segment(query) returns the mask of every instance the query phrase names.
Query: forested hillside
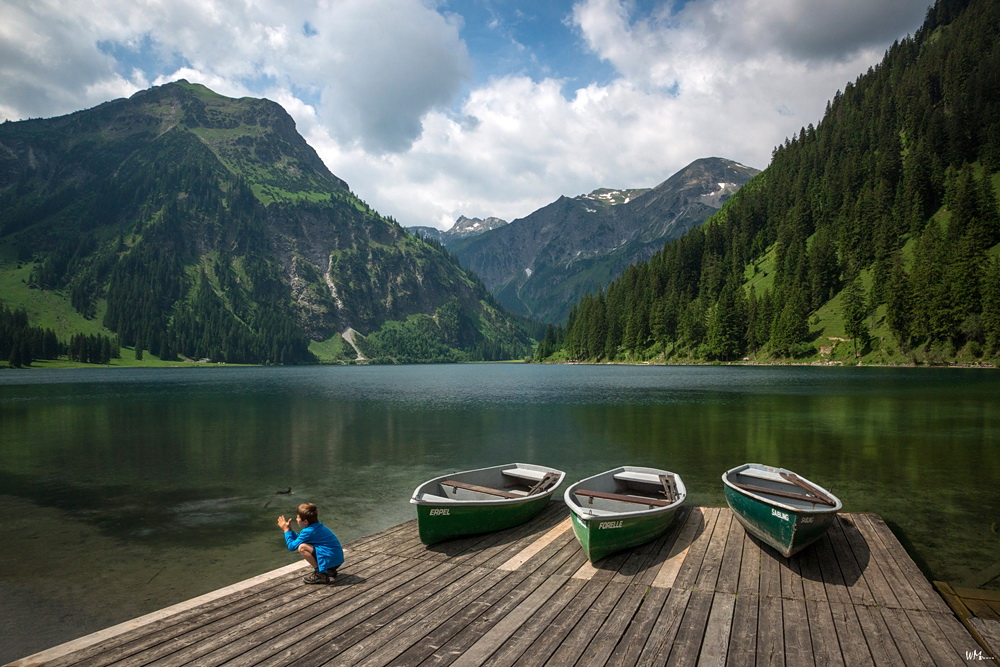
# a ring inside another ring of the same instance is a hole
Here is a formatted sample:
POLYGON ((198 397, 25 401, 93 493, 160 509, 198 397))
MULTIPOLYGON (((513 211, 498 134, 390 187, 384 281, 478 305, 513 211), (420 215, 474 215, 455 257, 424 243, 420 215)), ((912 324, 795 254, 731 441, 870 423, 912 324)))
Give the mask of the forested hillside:
POLYGON ((181 357, 231 363, 299 363, 326 360, 438 361, 521 357, 530 349, 528 331, 498 308, 479 281, 465 272, 439 245, 418 239, 368 207, 331 173, 296 130, 292 119, 279 105, 263 99, 223 97, 200 85, 179 81, 59 118, 8 122, 0 125, 0 299, 19 331, 21 343, 0 348, 0 360, 16 365, 53 351, 37 349, 37 330, 55 331, 62 350, 72 356, 80 335, 107 345, 133 348, 130 356, 174 360, 181 357))
POLYGON ((722 360, 788 358, 835 361, 912 362, 982 361, 1000 359, 1000 217, 996 196, 1000 163, 1000 3, 990 0, 939 0, 915 35, 891 46, 882 62, 834 95, 821 122, 802 129, 774 150, 771 165, 737 193, 708 223, 669 244, 648 262, 631 267, 604 292, 583 298, 574 307, 565 330, 550 330, 538 356, 596 360, 722 360))

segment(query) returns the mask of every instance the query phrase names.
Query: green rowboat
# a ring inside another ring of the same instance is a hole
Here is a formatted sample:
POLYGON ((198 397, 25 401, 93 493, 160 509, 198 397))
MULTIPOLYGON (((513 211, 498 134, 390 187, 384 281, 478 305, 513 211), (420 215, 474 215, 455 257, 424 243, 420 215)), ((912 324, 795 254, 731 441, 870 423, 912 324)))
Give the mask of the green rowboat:
POLYGON ((511 463, 491 467, 459 472, 434 478, 417 487, 409 501, 416 506, 420 539, 424 544, 431 545, 451 538, 495 531, 513 527, 528 521, 545 508, 555 490, 564 479, 565 473, 555 469, 537 465, 520 463, 511 463))
POLYGON ((660 469, 632 466, 622 466, 579 481, 566 490, 564 498, 571 511, 573 529, 588 559, 594 563, 616 552, 646 543, 664 534, 672 523, 677 510, 685 501, 686 489, 679 475, 660 469))
POLYGON ((722 475, 727 501, 735 516, 749 533, 776 550, 787 559, 819 539, 831 524, 842 506, 841 501, 825 489, 786 469, 753 463, 748 463, 732 469, 722 475))

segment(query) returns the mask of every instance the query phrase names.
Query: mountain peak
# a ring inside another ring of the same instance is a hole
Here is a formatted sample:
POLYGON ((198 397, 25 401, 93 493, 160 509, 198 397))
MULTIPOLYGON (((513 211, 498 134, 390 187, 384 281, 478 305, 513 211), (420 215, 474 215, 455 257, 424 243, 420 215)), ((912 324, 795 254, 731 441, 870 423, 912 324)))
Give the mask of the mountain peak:
POLYGON ((508 224, 507 221, 497 217, 477 218, 468 218, 462 214, 456 221, 448 233, 456 235, 467 236, 482 233, 502 226, 508 224))
POLYGON ((614 206, 628 203, 640 195, 648 191, 648 188, 621 189, 605 188, 598 188, 588 194, 580 195, 576 198, 581 200, 585 199, 609 206, 614 206))

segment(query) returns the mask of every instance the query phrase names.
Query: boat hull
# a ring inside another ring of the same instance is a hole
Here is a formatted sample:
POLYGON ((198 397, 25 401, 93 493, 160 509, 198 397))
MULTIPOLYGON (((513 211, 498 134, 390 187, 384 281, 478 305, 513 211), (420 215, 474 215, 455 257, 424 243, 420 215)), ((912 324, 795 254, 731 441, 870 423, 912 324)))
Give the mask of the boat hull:
POLYGON ((642 545, 663 535, 673 523, 678 508, 673 508, 663 513, 643 516, 623 517, 608 516, 596 517, 581 517, 576 512, 571 513, 573 530, 588 560, 592 562, 598 561, 619 551, 642 545))
POLYGON ((654 540, 667 532, 686 498, 686 489, 679 475, 665 470, 636 466, 621 466, 573 483, 564 494, 564 499, 571 512, 573 531, 589 561, 596 562, 617 552, 636 547, 654 540))
POLYGON ((795 510, 787 507, 779 507, 762 501, 729 486, 725 486, 726 501, 737 519, 749 533, 777 551, 784 557, 789 558, 817 541, 831 525, 836 516, 836 511, 795 510))
POLYGON ((547 505, 551 498, 551 494, 543 494, 518 503, 485 505, 467 505, 458 503, 424 504, 417 505, 417 515, 419 535, 422 542, 428 546, 453 538, 497 531, 514 527, 527 521, 539 514, 547 505))

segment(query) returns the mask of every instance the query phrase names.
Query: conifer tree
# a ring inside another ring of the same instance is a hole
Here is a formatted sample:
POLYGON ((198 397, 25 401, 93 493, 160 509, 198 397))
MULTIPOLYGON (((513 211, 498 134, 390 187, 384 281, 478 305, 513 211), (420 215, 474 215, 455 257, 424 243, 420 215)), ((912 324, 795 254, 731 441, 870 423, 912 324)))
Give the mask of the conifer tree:
POLYGON ((845 332, 853 341, 855 359, 860 356, 860 350, 868 343, 869 331, 866 323, 867 311, 864 290, 859 276, 849 283, 844 293, 844 310, 845 332))

